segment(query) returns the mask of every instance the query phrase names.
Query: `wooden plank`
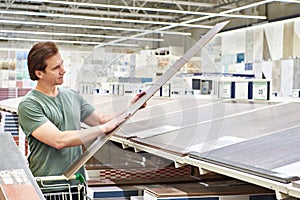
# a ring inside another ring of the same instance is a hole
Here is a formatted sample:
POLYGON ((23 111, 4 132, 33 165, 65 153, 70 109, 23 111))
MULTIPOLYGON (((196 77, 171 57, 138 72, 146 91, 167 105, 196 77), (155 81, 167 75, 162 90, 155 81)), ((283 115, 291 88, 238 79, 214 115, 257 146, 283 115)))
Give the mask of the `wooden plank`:
POLYGON ((207 186, 200 184, 190 183, 188 184, 183 184, 177 185, 173 187, 168 186, 166 187, 160 187, 146 188, 144 191, 144 197, 148 197, 150 199, 154 199, 172 197, 198 197, 209 196, 213 197, 224 196, 244 195, 265 194, 274 195, 274 191, 253 185, 248 184, 232 185, 217 185, 207 186))
MULTIPOLYGON (((141 106, 145 103, 174 75, 185 65, 187 61, 188 61, 199 51, 216 35, 219 31, 229 23, 229 21, 225 21, 227 22, 222 22, 217 24, 209 31, 191 48, 173 65, 158 79, 154 82, 152 86, 147 90, 145 95, 141 97, 138 101, 130 105, 126 113, 122 115, 117 117, 123 118, 129 114, 131 116, 138 111, 141 106)), ((103 134, 95 140, 91 146, 62 174, 68 179, 72 176, 91 158, 112 136, 115 133, 122 127, 122 123, 121 125, 110 133, 106 135, 103 134)))

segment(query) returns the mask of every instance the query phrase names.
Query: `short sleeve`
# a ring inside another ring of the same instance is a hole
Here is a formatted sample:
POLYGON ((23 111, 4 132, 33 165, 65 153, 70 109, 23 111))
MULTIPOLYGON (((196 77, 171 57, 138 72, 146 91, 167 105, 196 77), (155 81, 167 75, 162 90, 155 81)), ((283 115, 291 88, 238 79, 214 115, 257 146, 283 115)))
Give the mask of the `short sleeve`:
POLYGON ((19 104, 18 108, 19 124, 26 135, 27 136, 28 136, 35 130, 42 125, 48 121, 48 119, 44 114, 41 106, 39 105, 35 102, 24 101, 19 104))

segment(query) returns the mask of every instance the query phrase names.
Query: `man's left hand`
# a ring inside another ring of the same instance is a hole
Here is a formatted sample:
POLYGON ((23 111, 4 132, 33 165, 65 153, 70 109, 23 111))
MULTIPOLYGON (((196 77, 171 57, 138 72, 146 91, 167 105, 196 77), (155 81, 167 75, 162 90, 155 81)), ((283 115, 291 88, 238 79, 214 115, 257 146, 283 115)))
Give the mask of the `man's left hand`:
MULTIPOLYGON (((146 93, 147 92, 143 91, 142 92, 135 95, 131 101, 131 104, 135 103, 138 99, 145 95, 146 93)), ((145 108, 147 103, 145 102, 140 108, 141 110, 141 108, 145 108)))

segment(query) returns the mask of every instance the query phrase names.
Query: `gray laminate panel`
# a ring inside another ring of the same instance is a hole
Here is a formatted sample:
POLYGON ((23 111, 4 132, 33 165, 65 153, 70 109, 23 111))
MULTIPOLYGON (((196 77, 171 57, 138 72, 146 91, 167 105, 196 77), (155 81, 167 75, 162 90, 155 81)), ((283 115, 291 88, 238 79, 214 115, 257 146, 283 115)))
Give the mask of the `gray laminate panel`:
MULTIPOLYGON (((297 148, 300 143, 300 127, 295 127, 290 129, 281 131, 268 135, 248 140, 232 145, 199 154, 201 156, 209 158, 214 158, 216 159, 221 158, 224 160, 233 161, 236 163, 242 163, 246 165, 253 166, 268 170, 272 170, 286 165, 300 161, 300 148, 297 148)), ((300 177, 300 169, 298 174, 300 177)))
MULTIPOLYGON (((220 123, 217 121, 214 123, 210 121, 212 121, 225 118, 229 116, 247 112, 253 112, 258 109, 262 109, 267 108, 271 106, 277 105, 276 103, 272 104, 267 103, 263 104, 241 103, 228 102, 220 101, 208 103, 204 101, 202 105, 197 102, 192 108, 189 103, 186 109, 184 106, 178 107, 178 109, 170 112, 166 112, 165 110, 171 110, 159 105, 151 107, 150 109, 146 111, 152 113, 149 115, 144 115, 149 117, 138 120, 130 121, 123 126, 116 134, 121 137, 143 137, 145 130, 149 136, 154 135, 158 135, 163 134, 159 131, 161 131, 165 133, 169 126, 170 130, 180 129, 184 129, 188 127, 195 126, 197 130, 196 124, 206 123, 210 123, 214 124, 220 123)), ((168 104, 163 104, 169 107, 176 107, 176 103, 173 102, 168 104)), ((140 114, 143 114, 144 110, 140 110, 140 114)))
MULTIPOLYGON (((226 115, 225 117, 210 121, 200 121, 197 125, 186 126, 177 130, 172 131, 161 134, 157 133, 153 133, 153 136, 146 137, 147 143, 152 142, 150 141, 157 142, 182 149, 182 151, 196 151, 200 153, 202 152, 211 150, 245 140, 269 134, 296 126, 300 126, 300 116, 291 113, 300 112, 300 104, 296 103, 289 103, 285 104, 280 104, 268 106, 267 108, 249 111, 252 112, 239 112, 232 116, 226 115)), ((167 123, 167 125, 175 126, 177 124, 167 123)), ((168 119, 167 122, 171 122, 175 119, 168 119)), ((146 125, 143 130, 147 130, 146 125)), ((237 104, 236 107, 240 107, 237 104)), ((197 117, 196 115, 191 117, 197 117)))
POLYGON ((211 162, 217 163, 225 166, 256 174, 274 179, 281 179, 286 181, 292 179, 293 180, 296 176, 299 180, 300 174, 300 170, 290 170, 288 171, 284 169, 285 166, 299 163, 300 159, 300 149, 297 147, 300 142, 300 127, 296 127, 281 131, 268 135, 252 139, 207 152, 200 153, 194 152, 190 153, 194 158, 208 160, 211 162))
POLYGON ((142 138, 133 138, 130 140, 149 146, 156 147, 161 150, 170 151, 175 151, 184 155, 189 154, 196 158, 201 159, 241 170, 267 177, 284 182, 289 182, 300 177, 300 170, 291 170, 300 163, 300 151, 297 147, 300 141, 300 114, 300 103, 291 102, 289 103, 282 103, 270 105, 267 107, 260 107, 253 110, 248 108, 248 112, 243 111, 243 104, 242 109, 238 103, 234 109, 241 111, 236 113, 231 112, 231 114, 219 119, 210 121, 201 121, 196 125, 189 126, 182 128, 159 134, 155 134, 142 138))

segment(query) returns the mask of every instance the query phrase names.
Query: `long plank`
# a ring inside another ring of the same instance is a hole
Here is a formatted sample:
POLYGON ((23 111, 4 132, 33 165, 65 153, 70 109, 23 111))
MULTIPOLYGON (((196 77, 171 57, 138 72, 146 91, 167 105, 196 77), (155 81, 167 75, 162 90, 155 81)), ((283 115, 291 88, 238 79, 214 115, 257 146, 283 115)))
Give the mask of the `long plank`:
MULTIPOLYGON (((222 22, 217 24, 209 31, 193 46, 175 63, 158 79, 154 83, 138 101, 128 107, 127 112, 124 114, 131 116, 145 103, 174 75, 198 52, 216 35, 219 31, 229 23, 229 21, 225 21, 227 22, 222 22)), ((99 136, 92 144, 63 174, 67 179, 68 179, 76 173, 97 151, 121 128, 125 121, 129 119, 128 117, 120 126, 108 134, 99 136)), ((116 117, 124 117, 124 115, 116 117)))

